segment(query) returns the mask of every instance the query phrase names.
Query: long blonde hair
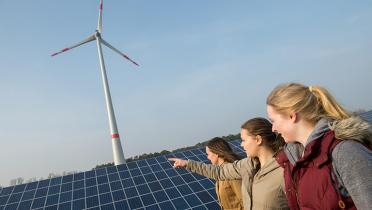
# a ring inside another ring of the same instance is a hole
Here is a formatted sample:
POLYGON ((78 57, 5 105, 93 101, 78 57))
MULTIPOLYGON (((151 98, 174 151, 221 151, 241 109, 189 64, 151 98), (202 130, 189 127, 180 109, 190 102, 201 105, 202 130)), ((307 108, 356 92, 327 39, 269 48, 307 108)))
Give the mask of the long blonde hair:
POLYGON ((347 118, 351 116, 349 112, 345 110, 325 88, 318 86, 307 86, 297 83, 289 83, 287 84, 279 85, 271 92, 267 98, 266 103, 274 108, 278 112, 281 114, 287 114, 291 111, 301 113, 303 118, 308 121, 315 124, 319 120, 324 117, 330 118, 335 120, 339 120, 347 118))

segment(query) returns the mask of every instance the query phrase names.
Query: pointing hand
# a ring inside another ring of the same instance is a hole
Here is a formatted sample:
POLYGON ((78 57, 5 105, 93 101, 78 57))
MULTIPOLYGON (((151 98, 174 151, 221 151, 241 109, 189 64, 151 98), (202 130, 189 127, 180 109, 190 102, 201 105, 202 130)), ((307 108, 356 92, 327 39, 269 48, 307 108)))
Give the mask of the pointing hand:
POLYGON ((188 161, 189 160, 185 160, 177 158, 168 158, 168 160, 173 161, 174 161, 173 168, 184 167, 187 165, 188 161))

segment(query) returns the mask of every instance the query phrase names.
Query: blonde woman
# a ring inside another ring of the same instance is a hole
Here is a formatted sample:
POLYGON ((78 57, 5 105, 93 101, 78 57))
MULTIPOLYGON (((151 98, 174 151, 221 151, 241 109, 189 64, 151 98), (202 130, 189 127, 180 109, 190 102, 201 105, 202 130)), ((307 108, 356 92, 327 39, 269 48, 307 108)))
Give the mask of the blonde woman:
POLYGON ((329 93, 326 89, 318 86, 307 86, 296 83, 291 83, 278 86, 271 92, 267 99, 267 113, 273 124, 273 131, 279 132, 284 138, 287 143, 284 149, 277 158, 278 163, 284 168, 284 174, 287 200, 291 209, 372 209, 372 177, 371 126, 360 118, 349 114, 329 93))
POLYGON ((246 152, 248 157, 231 163, 226 163, 222 165, 217 165, 207 164, 190 160, 184 160, 176 158, 170 158, 171 161, 174 161, 174 167, 184 167, 188 170, 208 177, 217 180, 231 180, 242 179, 241 191, 242 195, 244 209, 250 210, 251 209, 260 210, 289 209, 287 203, 284 192, 283 170, 278 164, 275 159, 276 154, 284 144, 284 140, 278 135, 272 131, 272 124, 267 120, 263 118, 254 118, 244 123, 241 127, 241 137, 242 141, 241 145, 246 152))

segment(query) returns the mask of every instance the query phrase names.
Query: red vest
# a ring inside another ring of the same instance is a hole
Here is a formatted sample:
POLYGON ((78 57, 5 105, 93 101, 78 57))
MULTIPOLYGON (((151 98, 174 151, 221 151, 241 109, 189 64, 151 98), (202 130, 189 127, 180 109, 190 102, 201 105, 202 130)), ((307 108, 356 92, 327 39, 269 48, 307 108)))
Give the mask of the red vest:
POLYGON ((285 190, 288 203, 291 210, 306 209, 320 209, 324 210, 345 209, 356 209, 351 197, 343 197, 340 193, 339 189, 340 185, 333 173, 331 154, 336 145, 342 141, 334 138, 334 131, 327 131, 324 136, 312 142, 306 146, 303 157, 292 166, 283 150, 277 155, 276 160, 284 169, 285 190))

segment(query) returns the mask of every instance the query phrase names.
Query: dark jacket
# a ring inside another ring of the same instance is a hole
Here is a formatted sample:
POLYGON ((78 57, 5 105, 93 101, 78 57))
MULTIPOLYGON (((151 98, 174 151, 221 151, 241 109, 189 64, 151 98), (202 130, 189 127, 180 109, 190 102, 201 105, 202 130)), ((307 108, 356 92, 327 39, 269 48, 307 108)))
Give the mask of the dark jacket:
POLYGON ((284 173, 287 199, 291 209, 342 209, 341 207, 348 209, 372 209, 371 203, 372 197, 372 178, 368 175, 372 173, 372 153, 370 149, 362 145, 370 142, 371 126, 357 117, 351 117, 351 118, 332 123, 325 119, 320 120, 315 127, 304 148, 299 143, 291 143, 286 145, 284 149, 277 157, 277 161, 284 169, 284 173))

